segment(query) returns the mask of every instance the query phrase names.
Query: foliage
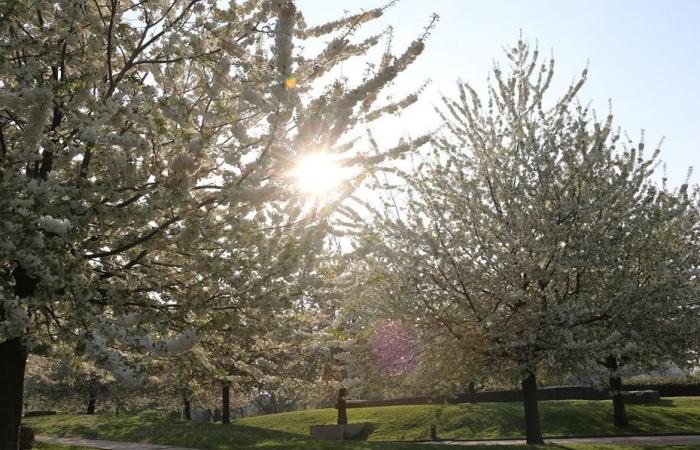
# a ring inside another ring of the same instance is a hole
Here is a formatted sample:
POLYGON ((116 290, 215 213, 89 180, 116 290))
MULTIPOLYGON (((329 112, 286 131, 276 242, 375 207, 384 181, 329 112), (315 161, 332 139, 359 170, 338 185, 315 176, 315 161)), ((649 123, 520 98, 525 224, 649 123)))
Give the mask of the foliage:
MULTIPOLYGON (((422 53, 427 32, 417 38, 399 55, 384 54, 383 64, 356 85, 328 79, 341 61, 364 54, 382 40, 383 32, 356 43, 351 40, 358 27, 383 15, 383 6, 317 26, 307 26, 292 0, 217 3, 198 0, 165 2, 36 2, 11 8, 0 23, 0 218, 0 234, 11 237, 0 244, 0 335, 4 341, 21 335, 37 350, 64 340, 123 381, 138 382, 146 358, 168 357, 184 351, 216 331, 252 341, 287 323, 278 318, 303 296, 313 278, 313 264, 329 228, 329 215, 340 207, 362 181, 368 168, 376 167, 427 141, 423 137, 380 153, 364 151, 350 135, 354 128, 411 105, 415 99, 382 105, 379 94, 422 53), (324 151, 356 172, 323 201, 312 201, 296 188, 293 178, 295 163, 303 155, 324 151), (300 48, 315 38, 331 40, 317 55, 307 55, 300 48)), ((249 365, 248 373, 258 373, 243 354, 255 345, 239 342, 232 363, 249 365)))
POLYGON ((382 301, 397 314, 413 320, 425 336, 442 335, 486 376, 520 380, 545 365, 553 370, 595 373, 600 357, 626 354, 637 367, 649 367, 672 360, 688 360, 698 325, 697 289, 698 245, 697 197, 684 185, 675 192, 655 185, 652 176, 658 151, 646 158, 643 143, 625 142, 612 125, 612 114, 601 121, 575 99, 586 78, 586 70, 558 100, 546 97, 554 72, 554 61, 540 65, 537 52, 522 41, 506 52, 510 73, 495 67, 485 103, 467 83, 460 83, 458 99, 443 99, 444 135, 434 141, 432 152, 404 176, 405 186, 394 190, 384 209, 377 211, 375 222, 363 238, 369 266, 385 278, 384 287, 371 301, 382 301))

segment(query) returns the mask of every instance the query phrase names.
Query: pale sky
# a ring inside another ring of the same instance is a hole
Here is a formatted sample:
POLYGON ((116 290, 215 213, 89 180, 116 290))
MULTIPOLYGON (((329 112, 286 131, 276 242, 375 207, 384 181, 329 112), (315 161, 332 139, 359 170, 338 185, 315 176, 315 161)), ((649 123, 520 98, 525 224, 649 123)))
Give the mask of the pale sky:
MULTIPOLYGON (((399 121, 384 131, 383 140, 392 141, 403 135, 413 135, 437 123, 432 107, 439 104, 439 92, 451 97, 456 94, 455 81, 460 78, 472 84, 480 94, 485 94, 485 80, 494 60, 504 62, 503 47, 515 44, 521 30, 525 39, 532 44, 536 43, 545 58, 553 53, 557 63, 553 91, 558 95, 588 63, 588 81, 580 96, 582 101, 591 101, 600 116, 607 114, 611 98, 615 123, 636 140, 642 128, 646 130, 646 142, 649 152, 664 135, 661 158, 666 164, 670 184, 674 186, 684 183, 689 165, 697 167, 690 183, 700 183, 700 0, 429 0, 402 0, 385 14, 371 29, 375 31, 392 24, 395 30, 395 54, 420 33, 434 11, 442 17, 427 43, 426 50, 416 63, 397 80, 397 90, 407 93, 429 78, 433 81, 419 103, 399 121)), ((342 15, 344 10, 354 12, 383 4, 382 0, 296 0, 309 25, 322 23, 342 15)), ((359 71, 358 67, 348 63, 344 75, 359 71)))

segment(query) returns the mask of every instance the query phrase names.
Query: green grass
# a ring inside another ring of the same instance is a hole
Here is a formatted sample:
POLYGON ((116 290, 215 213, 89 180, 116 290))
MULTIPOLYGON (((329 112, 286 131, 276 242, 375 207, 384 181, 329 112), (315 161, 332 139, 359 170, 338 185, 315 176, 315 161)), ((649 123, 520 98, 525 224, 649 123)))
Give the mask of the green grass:
MULTIPOLYGON (((102 414, 91 416, 60 415, 25 418, 24 423, 33 428, 37 434, 72 437, 166 444, 197 448, 222 450, 227 449, 308 449, 331 450, 342 448, 362 450, 393 450, 415 448, 414 444, 402 444, 353 442, 340 446, 335 442, 319 441, 308 437, 308 432, 304 435, 300 435, 236 424, 229 425, 196 423, 173 418, 157 413, 150 412, 132 416, 118 416, 110 414, 102 414)), ((61 449, 61 446, 44 447, 44 449, 61 449)))
MULTIPOLYGON (((436 423, 439 437, 443 439, 487 439, 524 437, 524 422, 521 403, 480 403, 476 404, 399 406, 372 408, 348 409, 349 422, 372 424, 373 429, 367 440, 428 440, 430 423, 436 423)), ((612 406, 610 401, 540 401, 542 429, 545 436, 600 436, 622 434, 687 433, 700 433, 700 398, 685 397, 666 399, 647 405, 627 405, 631 426, 622 430, 613 426, 612 406)), ((308 427, 313 424, 333 424, 337 414, 334 409, 321 409, 239 419, 238 424, 298 434, 308 433, 308 427)))
MULTIPOLYGON (((427 439, 431 422, 437 423, 439 437, 443 439, 478 439, 517 438, 523 436, 522 406, 518 403, 481 403, 458 405, 429 405, 350 409, 348 415, 351 422, 371 423, 371 432, 367 437, 368 441, 339 443, 315 440, 308 437, 308 426, 314 424, 334 423, 336 412, 332 409, 311 410, 241 419, 230 425, 203 424, 184 421, 153 412, 143 413, 136 416, 118 416, 107 414, 91 416, 76 416, 62 415, 27 418, 25 422, 39 434, 167 444, 214 450, 233 449, 308 449, 331 450, 341 449, 378 450, 421 449, 426 447, 410 443, 376 441, 406 441, 427 439)), ((612 408, 609 401, 549 401, 540 403, 544 436, 578 436, 669 433, 697 433, 700 429, 700 398, 672 398, 648 405, 628 405, 628 411, 632 426, 621 431, 612 426, 612 408)), ((643 447, 625 446, 548 445, 547 449, 583 449, 587 450, 636 449, 643 447)), ((44 445, 41 450, 65 450, 70 447, 44 445)), ((498 449, 519 449, 536 447, 514 446, 499 446, 498 449)))

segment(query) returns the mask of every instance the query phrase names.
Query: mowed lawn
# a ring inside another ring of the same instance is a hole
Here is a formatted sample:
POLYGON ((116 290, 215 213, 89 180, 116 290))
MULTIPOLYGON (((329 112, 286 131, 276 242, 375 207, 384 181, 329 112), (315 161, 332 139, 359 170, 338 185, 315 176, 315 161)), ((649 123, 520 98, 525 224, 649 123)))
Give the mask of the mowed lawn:
MULTIPOLYGON (((366 437, 368 441, 339 443, 315 440, 308 437, 308 426, 314 424, 334 423, 336 411, 332 409, 311 410, 241 419, 230 425, 195 423, 172 418, 160 413, 150 412, 132 416, 105 414, 90 416, 61 415, 28 418, 24 421, 39 434, 167 444, 206 449, 313 449, 328 450, 342 448, 364 450, 389 450, 425 448, 422 444, 394 441, 410 441, 428 439, 430 423, 437 423, 438 437, 442 439, 486 439, 523 437, 522 406, 518 403, 480 403, 457 405, 430 405, 348 409, 349 421, 368 423, 371 431, 366 437)), ((612 406, 610 401, 549 401, 540 403, 544 436, 581 436, 629 434, 700 433, 700 398, 668 398, 651 405, 627 405, 632 425, 622 431, 612 426, 612 406)), ((547 449, 635 449, 643 447, 623 446, 548 445, 547 449)), ((44 450, 66 450, 70 447, 43 444, 37 448, 44 450)), ((488 447, 484 448, 514 449, 529 448, 524 446, 488 447)))
MULTIPOLYGON (((369 423, 372 430, 366 439, 385 441, 425 440, 429 438, 429 428, 431 423, 436 423, 438 436, 442 439, 487 439, 524 437, 523 406, 519 403, 478 403, 474 404, 401 406, 348 409, 349 422, 369 423)), ((614 427, 611 401, 540 401, 542 429, 545 436, 605 436, 621 434, 700 433, 700 397, 665 398, 655 404, 641 405, 626 405, 631 426, 623 429, 614 427)), ((337 412, 333 409, 320 409, 254 417, 238 420, 239 424, 299 434, 307 434, 310 425, 335 423, 337 412)))

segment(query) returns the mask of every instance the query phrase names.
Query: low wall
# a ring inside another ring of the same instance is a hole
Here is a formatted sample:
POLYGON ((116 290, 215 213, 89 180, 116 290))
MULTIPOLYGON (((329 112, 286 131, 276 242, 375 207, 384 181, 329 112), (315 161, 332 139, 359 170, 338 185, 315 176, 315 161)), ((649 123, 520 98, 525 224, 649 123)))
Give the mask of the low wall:
MULTIPOLYGON (((517 402, 522 401, 522 390, 502 390, 500 391, 486 391, 471 393, 463 393, 450 396, 421 396, 384 400, 349 400, 346 404, 346 408, 355 408, 406 405, 474 403, 485 402, 517 402)), ((538 400, 606 400, 611 398, 607 389, 588 386, 555 386, 538 389, 538 400)), ((624 391, 657 391, 659 397, 680 396, 700 396, 700 384, 689 385, 673 384, 643 385, 636 384, 623 386, 624 391)), ((653 401, 654 395, 648 393, 642 396, 630 392, 630 395, 626 395, 629 403, 653 401)))
POLYGON ((41 411, 38 410, 34 411, 25 411, 24 416, 25 417, 45 416, 48 415, 55 415, 58 413, 55 411, 41 411))
MULTIPOLYGON (((450 396, 422 396, 385 400, 347 401, 346 408, 352 408, 382 406, 405 405, 473 403, 484 402, 513 402, 522 401, 522 390, 503 390, 501 391, 487 391, 471 393, 463 393, 450 396)), ((600 390, 592 387, 580 386, 558 386, 538 389, 538 400, 563 400, 568 399, 601 400, 611 398, 606 390, 600 390)))
POLYGON ((658 383, 656 384, 624 384, 624 389, 629 390, 653 390, 658 391, 661 397, 673 397, 696 396, 700 396, 700 383, 658 383))

